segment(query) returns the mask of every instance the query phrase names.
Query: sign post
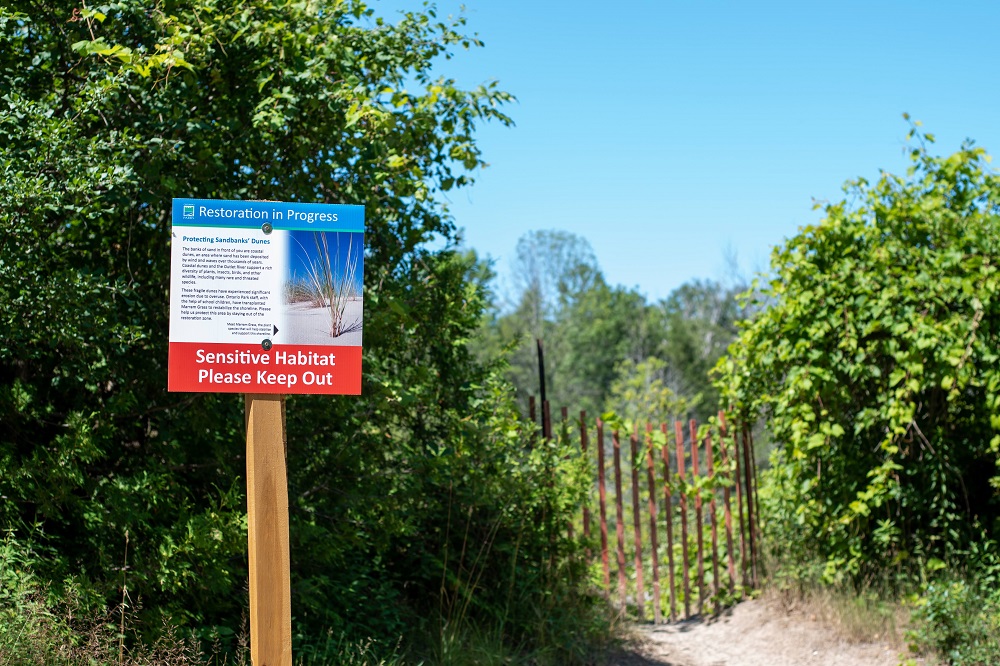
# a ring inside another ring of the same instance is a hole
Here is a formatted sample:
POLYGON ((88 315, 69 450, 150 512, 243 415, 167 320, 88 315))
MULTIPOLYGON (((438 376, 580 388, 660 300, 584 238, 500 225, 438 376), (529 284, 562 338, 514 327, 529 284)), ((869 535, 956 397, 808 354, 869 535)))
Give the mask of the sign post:
POLYGON ((251 654, 254 665, 292 666, 291 640, 290 563, 288 497, 287 489, 284 397, 266 394, 247 394, 245 398, 247 444, 247 483, 251 654))
POLYGON ((285 418, 285 394, 360 394, 363 311, 363 252, 364 210, 362 206, 273 202, 174 199, 172 210, 172 228, 168 391, 244 393, 245 401, 251 655, 254 666, 291 666, 290 557, 285 418))

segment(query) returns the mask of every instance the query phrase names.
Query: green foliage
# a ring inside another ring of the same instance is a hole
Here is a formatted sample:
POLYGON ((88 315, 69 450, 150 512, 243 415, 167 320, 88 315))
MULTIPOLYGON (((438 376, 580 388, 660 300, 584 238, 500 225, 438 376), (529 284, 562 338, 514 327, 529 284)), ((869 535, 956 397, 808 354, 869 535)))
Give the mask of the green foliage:
POLYGON ((984 590, 965 581, 944 579, 927 585, 922 594, 914 600, 913 627, 906 633, 912 651, 919 652, 931 652, 940 655, 950 666, 984 666, 1000 662, 1000 597, 995 590, 984 590))
POLYGON ((638 363, 628 359, 620 363, 617 368, 618 376, 612 384, 607 402, 614 407, 612 411, 626 423, 645 422, 656 423, 660 422, 669 415, 686 413, 686 400, 677 397, 665 384, 664 379, 666 364, 656 357, 650 357, 638 363))
POLYGON ((717 411, 717 394, 707 374, 735 336, 737 319, 744 313, 735 299, 738 289, 728 289, 715 282, 695 281, 681 286, 659 304, 650 304, 638 291, 607 285, 588 241, 568 232, 550 230, 530 232, 519 240, 512 280, 516 290, 504 307, 495 307, 484 324, 482 339, 476 342, 481 356, 491 357, 510 349, 510 377, 523 404, 529 395, 539 395, 539 383, 536 338, 544 341, 547 396, 554 408, 566 406, 595 415, 609 409, 623 413, 623 382, 660 382, 659 390, 677 397, 678 403, 656 399, 664 410, 655 419, 689 415, 704 420, 717 411))
POLYGON ((179 666, 206 662, 195 642, 182 640, 168 630, 156 641, 147 645, 125 645, 123 631, 129 631, 120 608, 113 613, 106 613, 103 608, 87 608, 72 589, 57 600, 47 594, 42 582, 34 574, 32 568, 38 560, 36 554, 7 534, 0 546, 0 665, 77 666, 113 665, 128 666, 179 666))
POLYGON ((661 340, 654 353, 665 362, 665 383, 676 395, 685 398, 686 404, 680 414, 687 414, 703 422, 715 415, 720 407, 718 390, 711 383, 709 373, 737 335, 737 322, 753 313, 742 305, 736 296, 742 291, 742 287, 727 287, 717 282, 695 280, 679 287, 657 306, 656 318, 662 327, 661 340))
POLYGON ((760 494, 769 535, 784 546, 790 560, 823 559, 825 579, 879 577, 886 571, 914 571, 933 556, 949 563, 976 559, 976 549, 995 540, 1000 529, 997 456, 1000 451, 1000 354, 1000 214, 1000 178, 988 169, 985 151, 967 144, 951 157, 932 157, 921 144, 911 152, 912 166, 906 178, 885 173, 873 184, 860 180, 847 184, 848 200, 827 205, 823 222, 805 228, 772 254, 773 278, 751 299, 769 305, 742 333, 718 368, 718 389, 744 418, 765 417, 772 439, 780 444, 760 494))
POLYGON ((589 243, 581 237, 565 232, 548 230, 531 232, 519 240, 513 280, 519 290, 512 298, 511 309, 489 321, 484 329, 481 354, 494 354, 511 347, 509 377, 518 389, 519 399, 526 405, 528 395, 538 395, 540 390, 536 338, 544 342, 547 396, 554 409, 565 406, 597 415, 604 406, 604 398, 615 376, 615 367, 622 358, 635 355, 636 344, 641 345, 644 301, 638 294, 606 285, 589 243))
POLYGON ((541 335, 543 322, 555 319, 559 312, 603 280, 593 251, 588 241, 582 237, 568 232, 556 230, 530 231, 518 240, 513 270, 513 280, 518 291, 518 307, 527 312, 530 330, 536 337, 541 335))
POLYGON ((362 398, 295 397, 287 403, 294 624, 300 648, 332 631, 349 645, 369 637, 390 641, 443 615, 486 625, 503 620, 505 640, 527 647, 548 639, 532 608, 575 593, 575 570, 566 564, 574 546, 554 536, 580 491, 551 479, 564 463, 547 449, 531 449, 498 368, 475 361, 467 347, 486 305, 474 258, 455 252, 456 229, 435 195, 471 182, 471 171, 484 166, 473 133, 482 121, 511 122, 500 108, 512 98, 492 83, 472 91, 433 76, 434 62, 479 42, 463 33, 463 19, 439 21, 433 6, 386 23, 358 0, 285 3, 188 0, 161 5, 128 1, 78 11, 53 3, 9 2, 0 15, 0 314, 6 333, 0 345, 0 524, 41 553, 34 570, 58 594, 76 588, 88 603, 113 604, 119 595, 128 532, 128 590, 143 603, 136 622, 147 637, 156 637, 164 616, 201 636, 233 637, 243 610, 246 552, 242 399, 234 395, 165 393, 171 196, 340 202, 366 205, 365 366, 362 398), (427 249, 432 238, 445 239, 445 250, 427 249))

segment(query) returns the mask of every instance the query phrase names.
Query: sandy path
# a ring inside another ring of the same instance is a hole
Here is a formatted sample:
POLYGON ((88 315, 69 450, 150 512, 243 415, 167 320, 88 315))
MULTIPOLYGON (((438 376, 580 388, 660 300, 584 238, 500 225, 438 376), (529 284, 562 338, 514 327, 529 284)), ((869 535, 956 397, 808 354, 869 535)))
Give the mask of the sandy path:
POLYGON ((885 644, 852 644, 840 638, 834 630, 800 611, 787 612, 776 601, 752 600, 740 604, 716 619, 696 620, 661 626, 643 625, 635 627, 641 644, 634 654, 622 655, 611 662, 617 666, 796 666, 802 665, 843 666, 898 666, 901 660, 899 649, 885 644))

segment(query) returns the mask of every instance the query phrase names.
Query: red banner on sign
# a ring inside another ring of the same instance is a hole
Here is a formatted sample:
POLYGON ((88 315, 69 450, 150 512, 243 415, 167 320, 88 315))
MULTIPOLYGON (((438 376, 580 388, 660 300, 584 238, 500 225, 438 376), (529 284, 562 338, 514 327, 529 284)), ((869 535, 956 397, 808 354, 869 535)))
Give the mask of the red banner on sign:
POLYGON ((259 344, 242 344, 171 342, 169 346, 168 379, 168 390, 186 392, 268 393, 281 394, 330 394, 361 395, 361 362, 362 348, 357 346, 301 345, 275 345, 265 352, 259 344))

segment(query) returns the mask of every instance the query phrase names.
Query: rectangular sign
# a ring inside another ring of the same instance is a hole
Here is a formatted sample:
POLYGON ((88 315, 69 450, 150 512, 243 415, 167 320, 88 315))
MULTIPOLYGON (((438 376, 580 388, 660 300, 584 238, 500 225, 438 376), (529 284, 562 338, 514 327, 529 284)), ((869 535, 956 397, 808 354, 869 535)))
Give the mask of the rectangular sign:
POLYGON ((184 199, 173 199, 172 217, 168 391, 303 394, 360 394, 363 305, 364 206, 354 205, 184 199))

